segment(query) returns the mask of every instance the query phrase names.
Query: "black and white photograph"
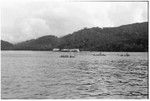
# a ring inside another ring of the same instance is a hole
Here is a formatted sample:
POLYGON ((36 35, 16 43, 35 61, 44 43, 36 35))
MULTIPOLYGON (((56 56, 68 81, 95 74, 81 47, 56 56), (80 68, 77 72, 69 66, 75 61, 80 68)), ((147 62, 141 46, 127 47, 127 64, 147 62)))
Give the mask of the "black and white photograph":
POLYGON ((149 46, 149 1, 143 0, 144 1, 136 0, 123 0, 125 1, 117 0, 113 1, 105 0, 107 1, 97 0, 55 0, 1 0, 1 45, 1 99, 20 99, 18 100, 27 99, 68 99, 142 99, 149 99, 149 46))

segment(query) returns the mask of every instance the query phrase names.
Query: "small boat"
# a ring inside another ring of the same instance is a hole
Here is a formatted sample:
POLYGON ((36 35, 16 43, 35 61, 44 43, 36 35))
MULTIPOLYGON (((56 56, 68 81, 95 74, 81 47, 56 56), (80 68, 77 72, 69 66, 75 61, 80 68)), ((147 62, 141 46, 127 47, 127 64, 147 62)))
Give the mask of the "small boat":
POLYGON ((75 56, 71 55, 62 55, 59 57, 64 58, 75 58, 75 56))
POLYGON ((105 56, 107 55, 103 54, 101 52, 98 54, 93 54, 93 56, 105 56))
POLYGON ((124 54, 119 55, 121 56, 130 56, 130 54, 128 53, 124 54))
POLYGON ((60 57, 63 58, 75 58, 75 53, 74 55, 71 51, 70 54, 61 55, 60 57))

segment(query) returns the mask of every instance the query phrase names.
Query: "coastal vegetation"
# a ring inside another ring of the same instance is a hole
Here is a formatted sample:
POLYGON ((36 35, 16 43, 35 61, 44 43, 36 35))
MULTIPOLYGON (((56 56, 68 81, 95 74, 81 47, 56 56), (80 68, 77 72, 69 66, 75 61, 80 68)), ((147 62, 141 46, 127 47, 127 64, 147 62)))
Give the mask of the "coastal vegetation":
POLYGON ((62 37, 59 37, 51 35, 44 36, 36 39, 33 39, 22 42, 20 42, 16 44, 12 44, 8 42, 1 40, 1 50, 34 50, 47 51, 55 49, 53 48, 64 49, 78 49, 82 51, 119 51, 140 52, 147 52, 148 50, 148 22, 145 22, 141 23, 137 23, 125 25, 117 27, 107 27, 101 28, 97 27, 89 28, 84 28, 75 32, 74 32, 71 34, 66 35, 62 37))

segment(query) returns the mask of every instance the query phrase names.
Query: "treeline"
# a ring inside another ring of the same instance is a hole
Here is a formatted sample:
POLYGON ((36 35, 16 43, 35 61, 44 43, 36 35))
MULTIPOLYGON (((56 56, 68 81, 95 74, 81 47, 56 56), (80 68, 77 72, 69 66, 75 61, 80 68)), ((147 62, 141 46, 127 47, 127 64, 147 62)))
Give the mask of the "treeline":
POLYGON ((13 44, 10 43, 6 41, 1 40, 1 50, 9 50, 13 49, 13 44))
MULTIPOLYGON (((145 22, 141 23, 137 23, 126 25, 125 25, 118 27, 113 27, 101 28, 97 27, 89 28, 85 28, 75 32, 59 38, 55 36, 50 35, 41 37, 37 39, 30 40, 13 45, 13 47, 9 47, 9 49, 16 50, 51 50, 54 48, 62 48, 60 49, 67 48, 77 48, 83 51, 122 51, 139 52, 143 52, 148 51, 148 22, 145 22)), ((6 44, 1 43, 1 49, 4 50, 2 49, 6 50, 6 48, 2 48, 4 47, 2 46, 6 44)))

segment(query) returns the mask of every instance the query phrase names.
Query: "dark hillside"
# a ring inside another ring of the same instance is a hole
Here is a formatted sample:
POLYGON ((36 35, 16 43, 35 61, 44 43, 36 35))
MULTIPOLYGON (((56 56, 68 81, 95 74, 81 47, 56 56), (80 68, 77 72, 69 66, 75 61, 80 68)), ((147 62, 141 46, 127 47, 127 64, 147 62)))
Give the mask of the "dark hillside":
POLYGON ((11 50, 13 48, 13 44, 10 43, 6 41, 1 40, 1 50, 11 50))
POLYGON ((17 50, 51 50, 55 47, 57 46, 58 42, 58 38, 54 36, 48 35, 49 36, 44 36, 39 38, 30 40, 16 44, 15 46, 14 44, 14 49, 17 50))
POLYGON ((7 43, 4 44, 3 40, 1 45, 2 49, 24 50, 51 50, 54 48, 79 48, 80 50, 87 51, 122 51, 139 52, 143 52, 148 51, 148 22, 144 22, 142 23, 137 23, 126 25, 121 26, 117 27, 112 27, 98 28, 100 27, 86 28, 82 29, 71 34, 66 35, 60 38, 50 35, 44 36, 39 38, 26 41, 19 43, 14 45, 7 43))
POLYGON ((124 25, 119 27, 109 28, 104 28, 102 29, 97 27, 91 28, 85 28, 74 33, 63 37, 61 39, 61 44, 58 46, 61 48, 78 48, 82 50, 97 51, 148 51, 148 23, 146 22, 142 23, 137 23, 128 25, 124 25))

